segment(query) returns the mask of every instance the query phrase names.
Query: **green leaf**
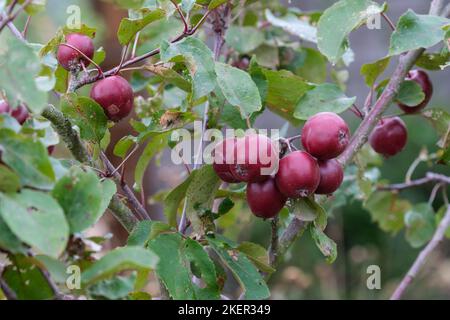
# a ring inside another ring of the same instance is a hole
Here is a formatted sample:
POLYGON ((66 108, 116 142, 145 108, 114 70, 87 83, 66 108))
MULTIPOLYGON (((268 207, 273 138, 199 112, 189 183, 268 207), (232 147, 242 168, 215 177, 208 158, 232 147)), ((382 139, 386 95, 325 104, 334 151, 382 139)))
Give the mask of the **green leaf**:
POLYGON ((104 279, 109 278, 113 275, 122 271, 129 270, 139 270, 137 271, 155 269, 159 260, 157 256, 150 250, 139 247, 129 246, 131 247, 124 247, 115 249, 109 252, 99 260, 97 261, 82 273, 82 282, 84 285, 88 285, 104 279))
POLYGON ((5 223, 0 214, 0 248, 5 250, 14 254, 21 253, 26 254, 27 250, 27 248, 20 240, 9 228, 7 224, 5 223))
POLYGON ((68 174, 59 180, 55 186, 52 195, 59 203, 64 210, 65 214, 70 226, 71 233, 82 232, 96 223, 105 211, 112 197, 116 191, 115 185, 111 180, 106 180, 101 184, 97 176, 94 172, 90 171, 85 172, 77 167, 73 167, 68 174))
POLYGON ((154 156, 162 150, 167 145, 167 141, 170 134, 170 132, 166 132, 153 136, 151 140, 147 145, 141 155, 136 165, 135 170, 135 182, 139 189, 141 189, 144 175, 150 161, 154 156))
POLYGON ((179 233, 173 233, 171 234, 161 234, 155 239, 149 242, 149 248, 159 256, 160 260, 156 269, 156 272, 168 290, 172 298, 176 300, 209 299, 219 299, 219 289, 217 283, 215 267, 208 255, 199 243, 189 238, 184 240, 179 233), (205 286, 201 288, 192 282, 193 275, 202 280, 205 286))
POLYGON ((177 218, 178 207, 179 209, 180 204, 185 197, 189 186, 194 177, 199 171, 193 171, 186 179, 186 180, 176 187, 168 194, 164 200, 164 213, 167 218, 168 222, 170 226, 176 227, 177 221, 176 216, 177 218))
POLYGON ((171 230, 170 226, 162 222, 158 221, 150 221, 146 220, 148 221, 143 221, 139 222, 133 230, 129 237, 127 242, 127 246, 141 246, 146 247, 148 242, 157 237, 161 233, 171 230))
POLYGON ((229 0, 211 0, 208 6, 208 10, 212 10, 218 7, 228 1, 229 0))
POLYGON ((267 93, 266 102, 269 109, 294 124, 298 125, 299 121, 293 117, 294 111, 299 100, 309 90, 314 87, 303 79, 286 70, 275 71, 273 70, 263 70, 263 72, 267 82, 267 93))
POLYGON ((131 275, 127 276, 116 276, 110 279, 104 280, 94 284, 88 288, 89 295, 96 299, 101 298, 105 298, 111 300, 116 300, 125 298, 128 294, 134 290, 134 284, 136 280, 136 273, 132 273, 131 275))
POLYGON ((431 239, 434 233, 436 227, 436 223, 434 215, 434 211, 432 207, 427 203, 421 203, 416 205, 412 208, 405 214, 404 221, 406 229, 405 237, 412 247, 417 248, 421 247, 431 239))
POLYGON ((364 206, 370 213, 373 221, 377 222, 382 230, 386 232, 396 233, 404 227, 404 215, 411 207, 410 203, 405 200, 398 200, 395 194, 388 192, 374 192, 365 203, 364 206))
POLYGON ((99 65, 104 61, 106 57, 106 53, 103 47, 99 47, 95 52, 92 60, 99 65))
POLYGON ((18 194, 0 194, 0 214, 4 221, 15 235, 24 242, 29 245, 36 248, 45 254, 53 257, 57 257, 61 254, 65 247, 69 236, 69 228, 62 209, 54 199, 45 193, 29 190, 24 190, 18 194))
POLYGON ((20 180, 22 185, 28 186, 40 189, 50 189, 53 185, 55 178, 55 174, 49 159, 47 150, 40 141, 38 141, 34 138, 14 133, 13 131, 6 129, 0 129, 0 146, 2 149, 2 161, 15 171, 20 176, 20 180))
POLYGON ((87 97, 78 96, 75 94, 71 93, 64 96, 61 101, 61 109, 64 114, 70 118, 70 120, 80 128, 80 135, 82 139, 90 140, 99 144, 104 136, 107 129, 107 118, 102 107, 93 100, 87 97))
POLYGON ((319 85, 315 88, 307 92, 298 102, 295 109, 294 116, 295 117, 302 120, 306 120, 312 116, 320 112, 329 112, 340 113, 352 106, 356 99, 356 97, 348 98, 337 85, 328 83, 319 85))
POLYGON ((421 68, 434 71, 441 70, 445 68, 446 64, 450 63, 449 61, 450 59, 450 53, 448 52, 444 52, 442 53, 424 53, 420 56, 416 62, 416 65, 421 68))
POLYGON ((315 224, 323 230, 324 230, 327 224, 327 214, 325 210, 319 204, 315 202, 313 198, 302 198, 298 199, 291 199, 291 202, 289 206, 290 212, 292 212, 299 220, 304 221, 315 221, 315 224))
POLYGON ((245 242, 240 243, 236 249, 245 254, 256 266, 260 271, 264 272, 269 274, 275 272, 275 269, 270 266, 269 261, 269 256, 267 250, 263 247, 255 243, 249 242, 243 241, 245 242))
MULTIPOLYGON (((326 81, 327 75, 327 59, 318 51, 314 49, 310 48, 303 47, 295 51, 292 51, 293 57, 291 61, 286 61, 282 64, 282 68, 287 69, 291 71, 296 75, 301 77, 306 80, 313 83, 322 83, 326 81)), ((289 56, 289 53, 286 55, 289 56)))
POLYGON ((0 164, 0 192, 11 193, 17 192, 20 189, 21 185, 19 176, 11 170, 6 166, 2 164, 0 164))
POLYGON ((365 82, 367 86, 372 87, 377 79, 386 69, 389 64, 391 58, 387 57, 376 61, 372 63, 364 64, 361 68, 360 73, 364 76, 365 82))
POLYGON ((264 43, 265 39, 262 31, 255 27, 241 26, 233 25, 228 28, 225 36, 225 40, 228 46, 234 49, 240 53, 248 53, 254 50, 264 43))
POLYGON ((422 111, 421 115, 429 121, 441 137, 440 141, 438 142, 438 146, 446 150, 450 145, 450 113, 442 109, 438 108, 430 108, 422 111))
POLYGON ((209 244, 221 259, 224 264, 228 267, 237 281, 238 281, 245 293, 245 298, 249 300, 267 299, 270 295, 269 290, 264 280, 259 272, 246 255, 234 248, 228 243, 212 237, 208 237, 209 244))
POLYGON ((8 285, 16 294, 19 300, 45 300, 53 298, 53 292, 40 270, 36 266, 34 260, 23 255, 14 255, 16 256, 8 255, 13 264, 6 267, 3 273, 2 277, 8 285))
POLYGON ((291 13, 289 13, 283 17, 279 18, 274 16, 272 12, 268 8, 265 11, 266 18, 273 26, 282 28, 283 30, 304 40, 309 41, 313 43, 317 43, 317 28, 313 26, 306 21, 301 19, 295 15, 291 13))
POLYGON ((260 110, 262 106, 260 95, 257 87, 248 73, 237 68, 221 63, 217 63, 215 68, 217 76, 217 81, 225 97, 230 104, 240 109, 242 118, 245 119, 253 113, 260 110))
POLYGON ((46 107, 48 99, 47 92, 39 90, 35 79, 41 69, 41 65, 40 60, 32 48, 12 35, 8 30, 0 34, 0 61, 0 87, 6 94, 7 99, 10 105, 15 107, 21 102, 25 103, 32 112, 38 114, 46 107))
POLYGON ((125 158, 128 152, 132 146, 136 144, 137 139, 133 136, 129 135, 123 137, 118 141, 114 147, 113 153, 117 156, 123 158, 125 158))
POLYGON ((141 18, 135 19, 125 18, 121 20, 117 34, 120 44, 125 45, 131 42, 137 33, 148 25, 155 21, 159 20, 165 17, 166 14, 164 10, 160 9, 156 9, 152 11, 146 8, 143 9, 138 12, 143 16, 141 18))
POLYGON ((384 7, 373 1, 365 0, 342 0, 335 3, 330 7, 326 9, 320 18, 318 24, 317 29, 318 49, 335 65, 342 57, 348 46, 348 36, 352 30, 364 23, 372 16, 378 14, 384 10, 384 7))
POLYGON ((445 32, 443 29, 443 25, 449 24, 450 20, 442 17, 427 15, 418 15, 410 9, 399 18, 396 29, 391 36, 389 51, 389 56, 397 55, 404 52, 420 48, 428 48, 444 40, 445 32))
POLYGON ((416 82, 407 80, 408 81, 403 81, 400 85, 398 92, 396 96, 396 100, 401 103, 408 106, 417 106, 425 99, 425 95, 423 91, 421 86, 416 82))
POLYGON ((161 59, 166 62, 171 61, 183 61, 176 58, 182 56, 189 69, 193 83, 193 100, 196 100, 206 95, 215 89, 216 77, 214 67, 213 53, 211 51, 201 40, 192 37, 188 37, 176 43, 170 44, 164 41, 161 45, 161 59))
POLYGON ((208 217, 204 215, 205 211, 210 210, 212 206, 216 193, 220 186, 221 182, 211 165, 206 165, 200 168, 193 178, 186 191, 186 200, 187 198, 186 210, 187 218, 191 221, 194 231, 195 232, 201 235, 205 234, 213 228, 212 223, 208 217))
POLYGON ((114 0, 115 4, 125 9, 138 9, 142 7, 145 1, 146 0, 114 0))
POLYGON ((316 245, 325 257, 328 263, 333 263, 337 257, 337 246, 335 242, 331 239, 323 232, 321 228, 316 227, 314 224, 310 224, 310 227, 309 227, 311 235, 316 244, 316 245))
POLYGON ((170 84, 172 84, 186 92, 191 92, 192 88, 191 83, 178 73, 172 69, 163 66, 147 65, 145 70, 148 70, 155 74, 160 76, 164 81, 170 84))

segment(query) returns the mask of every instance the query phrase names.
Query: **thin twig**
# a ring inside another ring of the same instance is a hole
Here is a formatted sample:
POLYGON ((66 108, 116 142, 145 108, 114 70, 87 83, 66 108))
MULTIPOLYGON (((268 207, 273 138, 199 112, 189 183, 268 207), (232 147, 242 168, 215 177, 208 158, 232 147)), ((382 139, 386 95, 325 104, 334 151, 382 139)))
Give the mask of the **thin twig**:
POLYGON ((440 222, 432 238, 425 248, 421 251, 406 275, 401 282, 392 295, 390 299, 393 300, 399 300, 402 296, 407 288, 418 274, 421 270, 425 264, 429 256, 435 249, 444 238, 445 234, 447 230, 450 226, 450 206, 449 206, 443 218, 440 222))
POLYGON ((420 179, 414 180, 408 182, 384 186, 380 186, 376 189, 380 191, 385 191, 390 190, 390 191, 407 189, 408 188, 419 186, 432 182, 438 182, 442 184, 450 184, 450 177, 440 174, 430 172, 428 173, 427 173, 425 177, 420 179))
POLYGON ((146 210, 142 205, 135 195, 133 190, 125 183, 124 184, 120 174, 116 171, 114 166, 109 160, 103 151, 100 153, 100 157, 106 168, 109 172, 114 173, 113 176, 120 184, 121 182, 121 187, 127 197, 128 200, 141 218, 142 219, 151 220, 150 216, 146 210))
POLYGON ((30 4, 31 4, 32 0, 26 0, 15 13, 12 13, 13 8, 14 10, 15 2, 13 2, 8 13, 9 14, 4 14, 2 15, 2 19, 0 23, 0 33, 3 29, 3 28, 13 22, 22 11, 30 4))
POLYGON ((396 30, 396 26, 395 25, 392 21, 387 15, 385 12, 382 12, 381 15, 386 21, 389 25, 393 32, 394 31, 396 30))
POLYGON ((180 7, 176 1, 175 0, 171 0, 172 3, 175 7, 183 23, 184 27, 184 33, 187 33, 189 30, 190 29, 189 24, 186 20, 186 19, 180 7))
POLYGON ((24 26, 24 28, 22 32, 22 37, 26 39, 27 33, 31 20, 31 16, 29 15, 27 18, 26 22, 24 26))

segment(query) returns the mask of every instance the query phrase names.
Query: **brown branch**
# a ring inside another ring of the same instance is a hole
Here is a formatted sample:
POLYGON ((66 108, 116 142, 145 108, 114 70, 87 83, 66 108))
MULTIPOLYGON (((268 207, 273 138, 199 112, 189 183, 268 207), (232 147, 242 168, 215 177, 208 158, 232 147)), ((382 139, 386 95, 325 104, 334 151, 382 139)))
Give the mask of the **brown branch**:
POLYGON ((385 20, 388 24, 392 30, 393 31, 397 30, 395 25, 392 21, 387 15, 386 13, 382 12, 381 15, 385 20))
POLYGON ((122 189, 127 197, 128 200, 142 219, 151 220, 151 219, 146 209, 142 205, 135 195, 133 190, 125 183, 120 174, 106 156, 103 151, 100 153, 100 157, 108 172, 112 174, 116 181, 120 183, 122 189))
POLYGON ((431 254, 444 238, 446 230, 450 227, 450 206, 449 206, 443 218, 439 224, 432 238, 425 248, 421 251, 411 267, 395 291, 392 295, 390 299, 393 300, 399 300, 407 288, 418 274, 421 270, 425 264, 430 254, 431 254))
POLYGON ((450 177, 440 174, 430 172, 428 173, 427 173, 425 177, 407 182, 403 183, 381 186, 380 186, 376 189, 380 191, 395 190, 401 190, 413 187, 419 186, 432 182, 438 182, 442 184, 450 184, 450 177))

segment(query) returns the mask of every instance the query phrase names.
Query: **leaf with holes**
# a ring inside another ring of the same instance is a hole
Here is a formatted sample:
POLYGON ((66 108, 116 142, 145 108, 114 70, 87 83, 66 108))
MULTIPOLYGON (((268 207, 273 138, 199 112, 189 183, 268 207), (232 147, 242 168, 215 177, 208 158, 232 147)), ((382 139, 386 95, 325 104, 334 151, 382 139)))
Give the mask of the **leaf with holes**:
POLYGON ((154 270, 158 263, 159 259, 152 251, 139 247, 130 246, 128 247, 117 248, 109 252, 99 260, 92 264, 90 267, 83 271, 82 278, 82 284, 87 285, 94 283, 101 280, 109 278, 115 274, 127 270, 154 270))
POLYGON ((213 54, 206 44, 196 38, 190 37, 182 40, 176 43, 170 44, 164 41, 161 45, 161 59, 166 62, 173 61, 179 62, 183 61, 189 69, 193 83, 193 99, 196 100, 206 95, 215 89, 216 81, 215 69, 214 65, 213 54))
POLYGON ((270 296, 269 290, 263 278, 256 268, 245 254, 232 247, 227 241, 223 241, 212 237, 208 237, 208 241, 210 245, 223 262, 230 270, 245 292, 245 298, 249 300, 265 299, 270 296))
POLYGON ((40 189, 51 189, 55 180, 55 174, 50 161, 47 150, 40 141, 32 137, 14 133, 11 129, 0 129, 0 147, 2 150, 2 161, 6 164, 18 174, 22 185, 40 189))
POLYGON ((18 194, 0 194, 0 215, 6 224, 15 236, 25 243, 36 248, 43 253, 53 257, 58 257, 65 248, 69 234, 69 227, 64 215, 63 211, 59 205, 52 197, 45 193, 29 190, 23 190, 18 194))

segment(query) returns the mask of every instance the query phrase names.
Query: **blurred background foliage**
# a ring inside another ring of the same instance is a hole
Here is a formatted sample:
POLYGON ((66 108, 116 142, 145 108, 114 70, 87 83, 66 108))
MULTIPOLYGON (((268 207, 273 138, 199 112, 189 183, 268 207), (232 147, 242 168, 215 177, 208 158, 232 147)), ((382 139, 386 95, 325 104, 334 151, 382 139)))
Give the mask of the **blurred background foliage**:
MULTIPOLYGON (((307 232, 299 239, 288 253, 285 261, 269 282, 274 299, 376 299, 387 298, 413 262, 420 249, 411 248, 405 239, 403 230, 394 235, 382 231, 359 201, 347 201, 343 206, 333 211, 326 233, 337 242, 338 258, 332 265, 327 264, 307 232), (368 265, 377 265, 381 268, 382 290, 369 290, 366 286, 368 265)), ((107 56, 102 66, 105 70, 115 65, 120 59, 121 47, 115 34, 120 20, 128 13, 111 4, 112 1, 88 0, 48 0, 47 11, 35 16, 29 31, 29 40, 44 43, 53 36, 56 29, 65 23, 67 15, 66 10, 69 5, 81 6, 82 22, 97 29, 96 47, 104 46, 107 56)), ((341 76, 348 77, 346 95, 357 97, 356 105, 363 105, 368 90, 359 71, 360 65, 378 60, 386 54, 391 31, 383 21, 381 30, 359 29, 350 36, 351 46, 355 54, 355 59, 341 76)), ((392 158, 383 160, 381 175, 392 183, 403 181, 408 167, 422 150, 436 151, 437 135, 429 123, 419 116, 403 117, 408 126, 409 140, 406 149, 400 154, 392 158)), ((425 270, 406 293, 405 298, 450 299, 450 246, 441 246, 432 256, 425 270)), ((244 203, 238 201, 232 211, 220 220, 219 224, 225 235, 235 240, 256 242, 267 248, 270 238, 270 224, 252 216, 244 203)), ((161 191, 178 185, 184 178, 184 168, 172 166, 168 153, 164 153, 159 166, 154 164, 147 170, 144 185, 149 202, 148 207, 153 216, 164 219, 161 206, 152 197, 161 191)), ((152 25, 144 31, 144 41, 138 50, 142 53, 157 47, 161 40, 179 32, 181 25, 176 19, 168 19, 152 25)), ((436 91, 429 107, 440 107, 450 111, 448 86, 450 79, 449 68, 442 72, 429 72, 436 91)), ((89 233, 103 236, 112 228, 114 237, 109 240, 109 247, 125 244, 126 234, 107 214, 89 233)), ((430 1, 416 0, 402 1, 388 1, 390 18, 394 21, 409 8, 418 13, 425 13, 430 1)), ((310 12, 320 11, 332 5, 335 1, 316 0, 294 0, 287 2, 267 1, 269 5, 278 8, 280 4, 310 12)), ((413 188, 401 192, 401 197, 414 203, 427 202, 433 185, 426 185, 421 187, 413 188)), ((285 120, 267 110, 256 121, 255 128, 281 128, 286 124, 285 120)), ((448 168, 431 162, 420 164, 413 177, 423 177, 427 171, 450 173, 448 168)), ((122 122, 113 129, 112 142, 131 132, 129 124, 122 122)), ((343 115, 354 131, 359 121, 352 113, 347 112, 343 115)), ((134 164, 127 165, 127 181, 132 182, 134 164)), ((287 136, 299 134, 300 128, 289 126, 287 136)), ((437 210, 443 205, 442 198, 437 197, 433 207, 437 210)), ((315 70, 310 76, 322 78, 323 70, 315 70)), ((395 62, 391 64, 383 76, 391 74, 395 62)), ((398 109, 392 105, 387 114, 398 113, 398 109)), ((62 146, 56 150, 61 155, 67 154, 62 146)), ((234 293, 237 288, 231 285, 227 290, 234 293)), ((156 290, 156 285, 150 285, 150 291, 156 290)), ((268 61, 280 58, 272 55, 268 61)), ((306 66, 301 72, 310 72, 306 66)), ((81 89, 86 93, 89 87, 81 89)), ((18 25, 25 23, 19 20, 18 25)), ((250 20, 252 12, 248 12, 250 20)))

